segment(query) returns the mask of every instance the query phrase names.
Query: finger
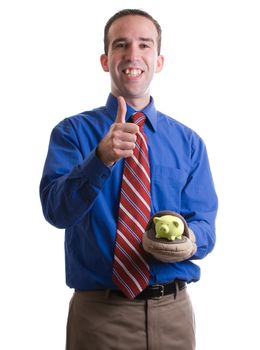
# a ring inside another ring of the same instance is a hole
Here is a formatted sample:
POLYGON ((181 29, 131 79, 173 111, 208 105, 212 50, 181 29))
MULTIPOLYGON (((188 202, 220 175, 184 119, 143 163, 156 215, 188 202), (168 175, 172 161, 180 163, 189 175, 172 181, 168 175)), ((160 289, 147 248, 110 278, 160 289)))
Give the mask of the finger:
POLYGON ((136 135, 136 129, 133 128, 131 129, 126 130, 122 136, 121 140, 119 141, 126 142, 130 142, 134 144, 136 143, 137 136, 136 135))
POLYGON ((117 98, 118 102, 118 109, 115 123, 125 123, 125 118, 127 109, 125 100, 124 99, 122 96, 120 96, 117 98))
POLYGON ((116 148, 117 148, 118 151, 122 152, 132 150, 134 150, 135 146, 135 144, 136 143, 132 142, 119 141, 116 148))
POLYGON ((139 130, 139 126, 133 123, 115 123, 111 126, 110 131, 110 137, 113 142, 115 141, 117 142, 118 140, 124 142, 136 142, 136 135, 138 134, 139 130))

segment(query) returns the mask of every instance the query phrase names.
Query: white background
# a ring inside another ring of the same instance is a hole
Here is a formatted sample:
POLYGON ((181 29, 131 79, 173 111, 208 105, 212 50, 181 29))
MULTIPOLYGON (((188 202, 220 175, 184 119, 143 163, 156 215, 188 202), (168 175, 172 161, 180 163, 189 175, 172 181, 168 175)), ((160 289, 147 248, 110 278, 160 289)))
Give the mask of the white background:
POLYGON ((161 24, 163 31, 162 52, 165 56, 165 70, 156 76, 151 90, 158 109, 174 117, 197 131, 206 142, 220 205, 217 221, 217 244, 215 250, 200 263, 202 270, 201 280, 189 288, 196 314, 198 350, 245 349, 260 349, 259 330, 259 249, 260 240, 259 223, 259 128, 260 56, 259 39, 260 27, 258 1, 207 0, 175 0, 169 1, 147 0, 87 1, 79 0, 11 1, 0 2, 0 53, 1 181, 0 279, 1 286, 0 309, 0 349, 53 350, 64 349, 67 311, 72 291, 65 286, 63 245, 64 233, 45 222, 41 211, 38 188, 51 130, 63 118, 104 104, 110 88, 109 75, 102 71, 98 60, 103 48, 103 28, 107 19, 117 11, 125 7, 141 8, 151 13, 161 24))

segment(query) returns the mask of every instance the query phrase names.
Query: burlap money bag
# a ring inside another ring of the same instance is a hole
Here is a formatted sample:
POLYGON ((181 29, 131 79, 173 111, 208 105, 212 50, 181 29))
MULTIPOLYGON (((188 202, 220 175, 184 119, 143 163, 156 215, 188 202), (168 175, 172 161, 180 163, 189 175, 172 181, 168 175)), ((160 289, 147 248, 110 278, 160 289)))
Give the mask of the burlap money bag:
POLYGON ((149 221, 142 239, 143 246, 144 250, 151 254, 158 260, 164 262, 173 262, 171 263, 182 261, 188 259, 194 255, 197 249, 195 241, 195 236, 192 230, 188 226, 186 220, 179 214, 175 212, 171 211, 160 211, 155 214, 149 221), (155 225, 153 221, 153 217, 160 217, 165 215, 173 215, 179 217, 183 221, 184 225, 184 232, 181 239, 177 239, 172 241, 162 238, 158 239, 155 236, 155 225))

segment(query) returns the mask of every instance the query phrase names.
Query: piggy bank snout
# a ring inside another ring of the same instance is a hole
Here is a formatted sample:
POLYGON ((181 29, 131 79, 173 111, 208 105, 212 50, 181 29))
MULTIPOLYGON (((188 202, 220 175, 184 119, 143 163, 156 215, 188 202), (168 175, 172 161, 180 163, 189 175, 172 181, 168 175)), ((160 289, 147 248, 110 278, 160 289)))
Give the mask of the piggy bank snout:
POLYGON ((165 234, 168 233, 169 233, 169 226, 165 224, 164 224, 160 226, 160 229, 161 233, 165 234))

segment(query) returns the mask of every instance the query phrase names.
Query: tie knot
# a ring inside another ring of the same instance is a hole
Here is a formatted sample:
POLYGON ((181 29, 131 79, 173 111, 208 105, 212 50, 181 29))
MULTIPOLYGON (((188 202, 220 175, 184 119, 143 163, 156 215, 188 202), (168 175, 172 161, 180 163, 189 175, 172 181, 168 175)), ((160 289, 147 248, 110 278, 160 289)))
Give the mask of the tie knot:
POLYGON ((133 123, 137 124, 139 127, 143 127, 143 126, 145 122, 146 116, 145 117, 144 113, 140 112, 137 112, 133 114, 132 117, 133 123))

